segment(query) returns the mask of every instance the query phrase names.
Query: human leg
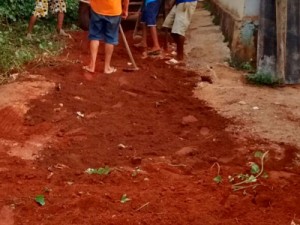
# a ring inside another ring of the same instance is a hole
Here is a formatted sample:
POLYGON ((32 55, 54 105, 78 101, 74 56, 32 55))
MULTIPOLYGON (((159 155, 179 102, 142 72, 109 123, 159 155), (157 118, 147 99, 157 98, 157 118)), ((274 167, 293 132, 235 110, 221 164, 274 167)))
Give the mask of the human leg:
POLYGON ((90 43, 90 63, 86 66, 83 67, 83 69, 89 72, 95 72, 96 62, 97 57, 98 53, 99 45, 99 41, 97 40, 91 40, 90 43))
POLYGON ((194 12, 196 7, 197 1, 193 2, 189 2, 183 3, 178 4, 176 8, 174 21, 171 32, 172 32, 172 36, 174 39, 176 43, 177 49, 177 60, 182 61, 184 58, 184 50, 185 34, 189 26, 194 12))
POLYGON ((105 56, 104 73, 106 74, 110 74, 116 71, 116 69, 115 68, 111 66, 111 60, 113 53, 114 49, 114 45, 107 43, 105 43, 105 56))
POLYGON ((145 15, 144 17, 145 23, 149 28, 151 36, 152 42, 152 46, 150 51, 148 53, 160 51, 160 45, 158 39, 157 29, 156 24, 156 20, 160 9, 160 5, 161 1, 159 0, 155 0, 155 1, 148 3, 145 7, 145 15))
POLYGON ((37 18, 44 17, 48 14, 48 0, 36 0, 35 4, 35 8, 31 17, 30 18, 27 31, 27 37, 30 38, 31 38, 31 34, 32 32, 37 19, 37 18))
POLYGON ((157 27, 155 26, 150 26, 150 30, 151 36, 153 42, 153 46, 150 51, 152 52, 157 51, 161 49, 160 46, 158 39, 157 31, 157 27))
POLYGON ((172 36, 176 44, 177 52, 177 60, 182 61, 184 58, 184 47, 185 37, 181 35, 172 33, 172 36))
POLYGON ((64 16, 66 12, 66 2, 63 0, 50 0, 50 9, 52 13, 53 14, 57 14, 57 23, 56 30, 58 34, 64 36, 69 36, 70 38, 70 35, 66 33, 63 29, 64 16))
POLYGON ((95 71, 96 63, 100 40, 103 40, 102 29, 103 31, 103 22, 101 19, 100 15, 99 15, 92 11, 90 20, 89 29, 90 49, 90 61, 88 65, 83 67, 83 69, 89 72, 93 72, 95 71))
POLYGON ((34 25, 35 25, 37 18, 35 15, 32 15, 30 18, 28 27, 27 34, 28 36, 32 33, 34 25))
POLYGON ((114 49, 114 46, 118 44, 119 36, 119 26, 121 21, 121 17, 119 16, 103 16, 105 23, 103 31, 105 46, 105 53, 104 72, 106 74, 110 74, 116 71, 116 69, 115 68, 111 66, 111 61, 114 49))

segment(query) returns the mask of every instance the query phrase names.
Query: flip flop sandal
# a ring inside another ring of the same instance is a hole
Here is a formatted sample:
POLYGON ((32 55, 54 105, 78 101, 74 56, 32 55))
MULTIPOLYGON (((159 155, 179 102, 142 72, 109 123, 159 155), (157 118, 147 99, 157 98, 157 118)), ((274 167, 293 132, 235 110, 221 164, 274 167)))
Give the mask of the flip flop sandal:
POLYGON ((133 45, 135 46, 133 47, 141 48, 139 47, 146 48, 148 47, 146 46, 142 43, 138 43, 133 45))
POLYGON ((167 61, 165 61, 166 64, 171 65, 178 65, 180 62, 177 60, 173 58, 167 61))
POLYGON ((148 51, 148 55, 151 56, 156 56, 161 54, 161 50, 155 50, 153 51, 148 51))

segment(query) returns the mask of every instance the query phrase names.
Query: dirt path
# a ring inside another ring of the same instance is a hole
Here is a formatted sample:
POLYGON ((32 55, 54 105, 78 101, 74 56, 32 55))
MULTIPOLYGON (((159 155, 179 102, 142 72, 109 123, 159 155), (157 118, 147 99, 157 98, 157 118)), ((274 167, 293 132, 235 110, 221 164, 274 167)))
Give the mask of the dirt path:
MULTIPOLYGON (((137 57, 137 62, 141 70, 134 73, 126 73, 121 70, 126 66, 127 53, 121 45, 117 48, 114 57, 114 65, 119 69, 116 73, 108 76, 98 73, 94 75, 83 73, 81 66, 88 61, 88 44, 85 34, 80 32, 73 35, 74 39, 63 55, 53 59, 46 59, 40 63, 27 66, 29 74, 22 75, 18 82, 0 87, 1 96, 6 95, 0 102, 1 129, 0 136, 0 225, 103 224, 129 225, 142 224, 198 225, 203 224, 257 224, 288 224, 300 217, 300 211, 298 206, 300 181, 299 168, 295 163, 297 149, 284 143, 274 143, 255 137, 241 136, 230 127, 242 125, 233 120, 224 118, 205 102, 194 97, 194 89, 199 81, 199 74, 166 66, 161 60, 153 59, 142 60, 137 57), (247 162, 258 160, 252 156, 256 150, 270 150, 265 166, 269 179, 260 178, 255 189, 233 192, 227 178, 248 171, 247 162), (109 175, 88 174, 84 172, 89 168, 97 168, 107 166, 112 169, 109 175), (222 184, 217 184, 212 180, 217 174, 217 168, 211 166, 216 162, 221 166, 222 184), (39 206, 34 200, 35 196, 44 194, 46 202, 45 206, 39 206), (121 204, 121 197, 126 193, 130 201, 121 204)), ((97 72, 103 67, 103 53, 99 57, 100 62, 97 72)), ((134 50, 136 56, 141 53, 134 50)))

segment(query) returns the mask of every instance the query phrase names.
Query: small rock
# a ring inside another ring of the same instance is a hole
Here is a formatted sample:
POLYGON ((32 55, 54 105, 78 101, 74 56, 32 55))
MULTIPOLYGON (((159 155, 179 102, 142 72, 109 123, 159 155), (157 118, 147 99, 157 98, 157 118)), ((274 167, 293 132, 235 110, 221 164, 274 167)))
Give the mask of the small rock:
POLYGON ((251 109, 255 110, 259 110, 259 107, 255 106, 251 109))
POLYGON ((83 115, 85 114, 79 111, 75 113, 78 115, 76 116, 83 118, 84 118, 85 115, 83 115))
POLYGON ((191 156, 196 154, 197 153, 197 149, 194 147, 184 147, 179 150, 180 151, 175 152, 175 155, 180 156, 191 156))
POLYGON ((59 106, 62 107, 64 106, 63 103, 59 103, 59 106))
POLYGON ((239 101, 238 103, 241 105, 245 105, 248 104, 244 101, 239 101))
POLYGON ((123 104, 122 102, 118 102, 118 103, 112 106, 112 108, 120 108, 124 105, 123 104))
POLYGON ((51 177, 55 174, 52 172, 51 171, 47 177, 48 180, 52 178, 51 177))
POLYGON ((61 84, 60 83, 56 83, 55 87, 56 91, 60 91, 61 89, 61 84))
POLYGON ((120 149, 125 149, 127 147, 123 144, 119 144, 118 147, 120 149))
POLYGON ((210 133, 210 132, 209 128, 205 127, 201 127, 200 132, 201 135, 206 136, 210 133))
POLYGON ((189 115, 187 116, 182 118, 182 124, 187 125, 185 124, 194 123, 198 121, 198 119, 197 118, 191 115, 189 115))
POLYGON ((149 181, 149 178, 144 178, 144 181, 149 181))
POLYGON ((19 74, 20 73, 13 73, 15 74, 11 74, 10 77, 13 79, 11 80, 16 80, 18 78, 19 74))

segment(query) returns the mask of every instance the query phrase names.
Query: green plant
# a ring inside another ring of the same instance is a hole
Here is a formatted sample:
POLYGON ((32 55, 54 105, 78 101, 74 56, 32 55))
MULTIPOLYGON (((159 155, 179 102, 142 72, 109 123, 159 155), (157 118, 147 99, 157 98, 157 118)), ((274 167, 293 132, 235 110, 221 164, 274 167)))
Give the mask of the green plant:
POLYGON ((211 169, 216 165, 218 169, 217 174, 217 176, 213 178, 213 181, 217 183, 218 184, 222 182, 222 176, 220 174, 220 167, 219 163, 215 162, 212 166, 211 169))
POLYGON ((203 2, 203 8, 208 11, 212 11, 212 6, 210 1, 206 0, 203 2))
POLYGON ((44 206, 45 204, 45 200, 44 195, 37 195, 35 198, 35 200, 39 205, 44 206))
POLYGON ((246 80, 250 83, 258 85, 276 86, 281 85, 283 82, 279 79, 274 76, 270 73, 269 73, 258 72, 254 74, 250 74, 246 75, 246 80))
MULTIPOLYGON (((9 23, 19 21, 27 20, 31 16, 34 9, 34 7, 35 1, 13 0, 1 0, 0 3, 0 23, 9 23)), ((78 0, 66 0, 67 7, 66 20, 69 21, 76 21, 78 17, 77 18, 78 8, 78 0)))
POLYGON ((232 55, 228 61, 229 66, 230 66, 239 70, 242 70, 250 72, 254 72, 255 70, 254 66, 251 64, 253 63, 252 60, 248 61, 244 61, 236 56, 234 55, 232 55))
POLYGON ((120 202, 124 204, 125 203, 131 200, 131 199, 127 197, 127 194, 123 194, 121 198, 120 202))
POLYGON ((93 174, 104 175, 108 175, 111 171, 111 169, 107 166, 103 167, 105 168, 100 168, 96 169, 92 168, 88 168, 85 172, 89 174, 93 174))
POLYGON ((229 182, 232 183, 232 189, 235 191, 250 188, 250 187, 255 188, 259 185, 257 182, 260 177, 262 177, 266 178, 266 174, 264 170, 264 160, 268 153, 268 151, 263 153, 259 151, 258 151, 254 153, 254 157, 256 157, 260 159, 260 167, 257 163, 253 162, 249 163, 250 168, 249 175, 248 173, 244 174, 239 174, 235 177, 231 176, 228 177, 229 182), (233 183, 235 179, 239 180, 239 182, 233 183))
POLYGON ((33 60, 42 56, 49 55, 56 55, 62 50, 65 43, 62 39, 58 40, 53 37, 53 33, 55 33, 55 26, 49 21, 44 21, 42 26, 38 22, 35 28, 35 36, 32 41, 28 41, 25 37, 25 32, 27 27, 27 23, 22 23, 18 22, 12 25, 3 24, 3 26, 0 26, 0 83, 5 82, 9 76, 9 74, 21 71, 23 69, 23 65, 33 60), (22 35, 15 35, 20 34, 22 35))

